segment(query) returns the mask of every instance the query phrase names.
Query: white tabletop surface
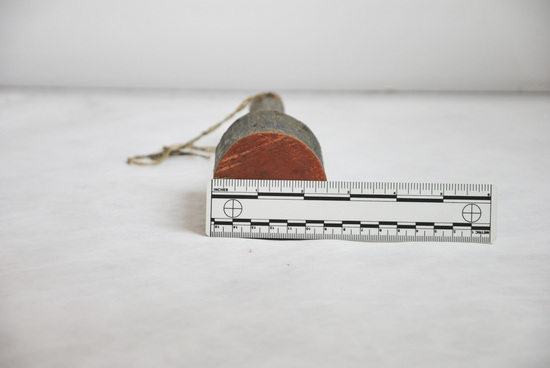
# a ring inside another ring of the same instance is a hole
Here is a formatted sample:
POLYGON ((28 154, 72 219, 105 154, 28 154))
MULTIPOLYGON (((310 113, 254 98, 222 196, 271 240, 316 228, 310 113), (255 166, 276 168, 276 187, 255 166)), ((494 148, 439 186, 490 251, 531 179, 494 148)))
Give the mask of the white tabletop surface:
MULTIPOLYGON (((550 239, 549 224, 550 94, 375 94, 281 93, 288 113, 309 125, 321 143, 328 180, 450 182, 495 184, 499 190, 497 239, 492 245, 447 243, 369 243, 327 240, 305 241, 277 241, 213 238, 205 237, 205 187, 213 172, 213 160, 189 157, 172 158, 157 167, 126 166, 127 156, 157 151, 162 145, 186 141, 231 112, 248 92, 186 92, 1 89, 0 94, 0 290, 0 367, 505 367, 546 367, 550 361, 550 239)), ((227 125, 201 143, 215 146, 227 125)))

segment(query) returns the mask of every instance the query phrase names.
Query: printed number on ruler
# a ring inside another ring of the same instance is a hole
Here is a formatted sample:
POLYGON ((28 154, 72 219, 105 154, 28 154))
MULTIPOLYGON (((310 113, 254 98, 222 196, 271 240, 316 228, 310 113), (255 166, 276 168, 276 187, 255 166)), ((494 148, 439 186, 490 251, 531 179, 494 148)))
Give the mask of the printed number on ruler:
POLYGON ((495 188, 491 185, 479 184, 396 183, 386 182, 298 181, 214 179, 209 183, 207 193, 206 233, 210 236, 228 237, 284 239, 340 239, 383 242, 410 241, 476 242, 487 243, 494 241, 496 220, 496 202, 495 188))

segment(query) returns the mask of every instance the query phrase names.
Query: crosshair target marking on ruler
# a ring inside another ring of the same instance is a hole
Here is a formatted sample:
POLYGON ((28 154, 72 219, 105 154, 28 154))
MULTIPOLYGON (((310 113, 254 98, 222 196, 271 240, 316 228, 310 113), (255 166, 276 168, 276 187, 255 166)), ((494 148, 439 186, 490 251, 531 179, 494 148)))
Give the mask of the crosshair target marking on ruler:
POLYGON ((224 212, 227 216, 231 218, 235 218, 239 216, 242 212, 242 206, 241 202, 235 199, 232 199, 227 201, 224 205, 224 212))
POLYGON ((478 221, 481 217, 482 213, 481 209, 478 205, 474 204, 469 204, 464 207, 462 211, 462 215, 465 220, 470 223, 474 223, 478 221))

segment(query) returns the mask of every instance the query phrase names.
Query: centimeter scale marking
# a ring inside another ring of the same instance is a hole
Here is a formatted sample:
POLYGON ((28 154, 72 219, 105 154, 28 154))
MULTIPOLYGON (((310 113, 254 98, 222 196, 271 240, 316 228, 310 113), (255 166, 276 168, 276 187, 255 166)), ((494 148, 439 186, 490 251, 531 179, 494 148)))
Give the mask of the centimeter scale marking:
POLYGON ((208 236, 227 237, 281 239, 339 239, 382 242, 413 241, 470 242, 489 243, 494 242, 496 229, 496 195, 494 186, 486 184, 397 183, 389 182, 302 181, 265 180, 214 179, 208 184, 207 195, 206 232, 208 236))

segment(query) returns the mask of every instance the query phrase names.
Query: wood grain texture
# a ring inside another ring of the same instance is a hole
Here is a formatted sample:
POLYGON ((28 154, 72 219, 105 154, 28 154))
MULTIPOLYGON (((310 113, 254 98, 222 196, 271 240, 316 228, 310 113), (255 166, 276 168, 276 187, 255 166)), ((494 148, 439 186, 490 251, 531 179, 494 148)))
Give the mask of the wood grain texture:
MULTIPOLYGON (((246 161, 246 165, 252 166, 246 171, 258 173, 265 171, 260 168, 267 164, 266 157, 277 161, 276 156, 255 148, 253 157, 247 150, 234 150, 230 153, 234 146, 238 147, 240 141, 252 135, 263 133, 264 135, 256 136, 251 140, 247 141, 247 145, 251 144, 257 140, 262 143, 263 150, 269 148, 265 139, 277 139, 270 149, 275 150, 280 154, 286 153, 287 158, 285 162, 278 160, 279 164, 288 167, 284 172, 290 172, 294 170, 293 165, 297 165, 302 159, 307 160, 313 155, 316 159, 312 167, 316 169, 321 167, 321 172, 313 176, 317 178, 326 176, 324 172, 321 148, 319 143, 312 131, 303 123, 286 114, 275 111, 259 111, 249 113, 234 122, 223 135, 216 149, 215 178, 223 172, 224 177, 239 179, 245 178, 236 175, 241 175, 245 172, 231 173, 230 169, 223 167, 227 165, 226 155, 232 155, 232 162, 239 158, 234 154, 239 153, 246 161), (282 143, 280 134, 289 138, 283 142, 290 143, 292 147, 305 146, 302 150, 294 150, 290 147, 286 151, 284 146, 278 146, 282 143), (290 152, 297 154, 301 152, 309 152, 306 156, 293 159, 288 157, 290 152)), ((327 180, 325 179, 309 179, 312 175, 301 177, 294 175, 290 177, 282 177, 277 173, 277 179, 296 180, 327 180)), ((267 179, 267 177, 256 176, 251 179, 267 179)), ((296 167, 297 172, 305 173, 305 171, 296 167)), ((238 167, 232 163, 231 167, 238 167)))
POLYGON ((299 140, 284 134, 272 132, 261 132, 252 134, 239 140, 227 151, 217 166, 214 174, 214 178, 249 179, 282 180, 318 180, 323 181, 327 180, 322 164, 314 152, 305 144, 299 140))
POLYGON ((321 148, 313 132, 303 123, 284 113, 284 107, 281 99, 276 93, 270 92, 258 96, 251 101, 250 112, 234 122, 224 134, 216 148, 216 158, 214 174, 214 178, 282 180, 326 180, 326 175, 324 171, 321 148))

